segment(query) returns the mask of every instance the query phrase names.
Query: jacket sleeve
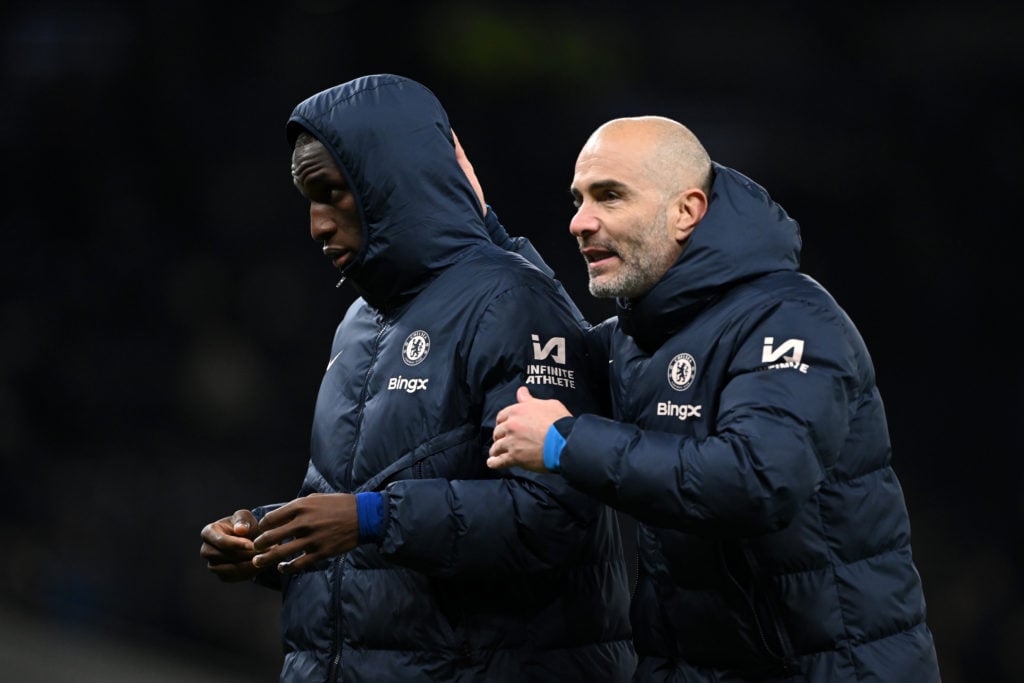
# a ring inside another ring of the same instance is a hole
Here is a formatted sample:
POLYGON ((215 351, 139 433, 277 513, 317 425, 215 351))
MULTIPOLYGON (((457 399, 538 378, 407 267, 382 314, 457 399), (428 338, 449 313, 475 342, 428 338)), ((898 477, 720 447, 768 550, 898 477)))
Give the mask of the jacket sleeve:
POLYGON ((517 573, 558 569, 579 560, 580 552, 592 552, 594 524, 607 524, 601 503, 570 487, 561 476, 519 470, 489 470, 485 464, 496 416, 502 407, 514 402, 517 388, 525 384, 536 398, 560 398, 572 411, 589 410, 594 406, 581 327, 572 307, 553 281, 534 278, 531 284, 507 290, 493 301, 479 321, 464 365, 466 387, 480 411, 480 435, 466 456, 474 461, 474 478, 399 480, 385 488, 386 519, 379 545, 384 555, 391 561, 434 575, 517 573))
POLYGON ((857 332, 840 311, 801 303, 790 303, 779 307, 744 334, 732 353, 715 406, 705 406, 714 422, 701 438, 651 430, 591 415, 581 415, 573 422, 561 454, 561 473, 575 486, 645 523, 712 536, 748 536, 772 532, 788 525, 802 503, 818 489, 834 463, 849 432, 850 417, 861 400, 876 400, 870 360, 857 332), (803 350, 796 364, 782 357, 768 363, 762 358, 765 337, 802 340, 803 350))

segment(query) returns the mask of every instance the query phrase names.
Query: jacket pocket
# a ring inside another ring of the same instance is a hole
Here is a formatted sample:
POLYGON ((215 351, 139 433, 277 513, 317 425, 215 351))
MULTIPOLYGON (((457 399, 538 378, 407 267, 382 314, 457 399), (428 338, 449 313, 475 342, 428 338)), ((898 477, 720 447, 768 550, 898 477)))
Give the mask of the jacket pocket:
POLYGON ((799 665, 785 624, 780 616, 777 596, 760 570, 756 557, 742 541, 719 543, 719 561, 737 605, 737 626, 754 657, 750 663, 758 675, 777 676, 787 676, 799 673, 799 665))

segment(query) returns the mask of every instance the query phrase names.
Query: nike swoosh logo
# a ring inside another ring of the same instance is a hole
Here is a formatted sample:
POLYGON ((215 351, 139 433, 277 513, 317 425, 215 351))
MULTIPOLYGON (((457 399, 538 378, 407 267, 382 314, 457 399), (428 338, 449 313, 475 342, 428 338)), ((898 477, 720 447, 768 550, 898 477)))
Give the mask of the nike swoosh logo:
POLYGON ((325 373, 330 370, 331 367, 334 363, 340 356, 342 353, 340 350, 329 362, 325 370, 325 373))

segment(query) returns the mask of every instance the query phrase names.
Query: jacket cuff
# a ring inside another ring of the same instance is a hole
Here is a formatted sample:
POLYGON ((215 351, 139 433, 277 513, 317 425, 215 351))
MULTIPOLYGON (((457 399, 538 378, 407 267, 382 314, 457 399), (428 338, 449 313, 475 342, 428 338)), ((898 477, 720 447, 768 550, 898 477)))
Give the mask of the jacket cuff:
POLYGON ((384 521, 384 514, 383 495, 379 492, 363 492, 356 494, 359 539, 359 543, 375 542, 379 540, 384 521))
POLYGON ((560 461, 561 453, 565 445, 566 441, 553 423, 549 428, 546 434, 543 446, 543 462, 546 469, 552 472, 558 472, 560 469, 560 461))
POLYGON ((550 426, 545 438, 543 450, 543 458, 545 466, 550 472, 560 472, 560 466, 561 454, 566 444, 566 440, 571 432, 575 421, 575 417, 569 416, 558 420, 550 426))

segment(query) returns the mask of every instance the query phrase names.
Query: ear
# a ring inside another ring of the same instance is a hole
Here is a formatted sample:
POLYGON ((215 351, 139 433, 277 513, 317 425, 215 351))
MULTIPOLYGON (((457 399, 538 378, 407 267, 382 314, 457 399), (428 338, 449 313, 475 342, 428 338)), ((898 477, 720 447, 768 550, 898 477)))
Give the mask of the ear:
POLYGON ((687 240, 696 226, 706 213, 708 205, 708 199, 704 191, 698 188, 691 188, 679 193, 673 205, 673 213, 671 227, 671 233, 677 243, 682 244, 687 240))

